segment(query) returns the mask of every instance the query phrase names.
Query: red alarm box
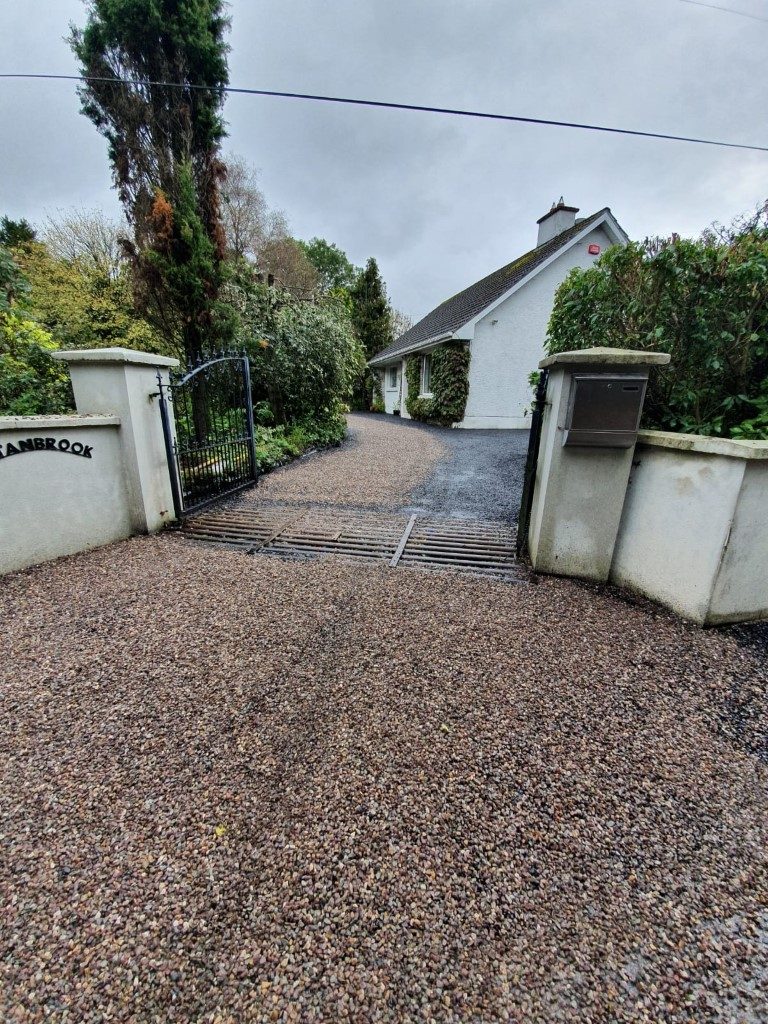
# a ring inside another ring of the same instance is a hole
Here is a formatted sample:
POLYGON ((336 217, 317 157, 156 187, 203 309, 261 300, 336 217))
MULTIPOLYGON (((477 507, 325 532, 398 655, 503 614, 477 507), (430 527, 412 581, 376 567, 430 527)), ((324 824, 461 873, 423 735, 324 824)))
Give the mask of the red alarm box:
POLYGON ((599 255, 601 250, 600 244, 593 243, 588 245, 588 253, 591 255, 599 255))

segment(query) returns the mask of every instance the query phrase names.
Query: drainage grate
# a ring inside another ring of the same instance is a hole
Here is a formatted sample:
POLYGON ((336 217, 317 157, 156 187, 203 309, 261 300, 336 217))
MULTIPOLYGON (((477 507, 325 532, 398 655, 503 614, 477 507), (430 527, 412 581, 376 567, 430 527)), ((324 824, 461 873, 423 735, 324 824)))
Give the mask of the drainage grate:
POLYGON ((458 570, 505 579, 522 578, 514 552, 515 536, 513 530, 503 524, 429 517, 395 515, 321 508, 263 508, 247 510, 241 508, 204 512, 185 521, 180 534, 200 541, 244 549, 249 553, 299 559, 334 554, 349 558, 386 561, 392 566, 458 570))

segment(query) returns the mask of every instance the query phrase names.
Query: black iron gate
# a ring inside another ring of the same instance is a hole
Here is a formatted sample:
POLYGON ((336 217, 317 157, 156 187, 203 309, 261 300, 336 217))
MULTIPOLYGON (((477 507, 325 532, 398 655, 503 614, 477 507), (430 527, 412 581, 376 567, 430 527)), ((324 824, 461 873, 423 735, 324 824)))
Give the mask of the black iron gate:
POLYGON ((541 434, 542 422, 547 390, 548 370, 544 369, 540 372, 532 409, 532 416, 522 493, 518 522, 516 549, 519 557, 527 553, 527 541, 534 490, 541 434))
POLYGON ((258 478, 258 468, 256 459, 249 359, 244 355, 227 354, 213 357, 179 378, 171 374, 170 383, 165 383, 158 372, 160 408, 176 516, 180 518, 201 508, 220 498, 250 485, 258 478))

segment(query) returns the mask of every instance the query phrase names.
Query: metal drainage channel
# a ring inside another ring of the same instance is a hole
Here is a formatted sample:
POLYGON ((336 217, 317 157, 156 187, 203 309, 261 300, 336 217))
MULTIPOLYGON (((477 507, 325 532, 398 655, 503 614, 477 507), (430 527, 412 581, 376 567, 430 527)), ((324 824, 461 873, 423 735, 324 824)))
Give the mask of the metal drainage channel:
POLYGON ((521 578, 520 566, 515 557, 515 532, 504 524, 459 520, 413 515, 409 517, 332 509, 266 509, 257 510, 231 509, 203 512, 186 520, 180 532, 182 536, 205 542, 241 549, 248 553, 302 559, 332 554, 354 558, 387 562, 392 567, 400 566, 459 570, 508 580, 521 578))

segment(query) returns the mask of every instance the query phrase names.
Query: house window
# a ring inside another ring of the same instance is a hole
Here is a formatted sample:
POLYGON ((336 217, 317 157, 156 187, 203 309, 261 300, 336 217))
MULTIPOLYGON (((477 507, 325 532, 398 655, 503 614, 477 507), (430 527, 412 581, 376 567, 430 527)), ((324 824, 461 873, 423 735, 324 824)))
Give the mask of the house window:
POLYGON ((421 368, 420 391, 422 395, 431 395, 431 355, 425 355, 422 357, 421 368))
POLYGON ((388 374, 389 376, 389 381, 388 385, 390 389, 396 388, 398 384, 398 370, 397 366, 393 366, 389 368, 388 374))

